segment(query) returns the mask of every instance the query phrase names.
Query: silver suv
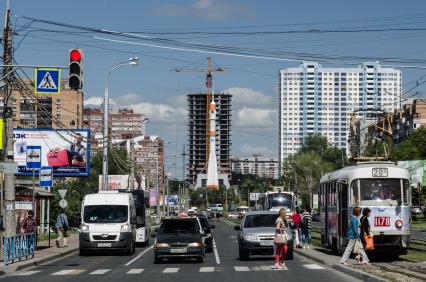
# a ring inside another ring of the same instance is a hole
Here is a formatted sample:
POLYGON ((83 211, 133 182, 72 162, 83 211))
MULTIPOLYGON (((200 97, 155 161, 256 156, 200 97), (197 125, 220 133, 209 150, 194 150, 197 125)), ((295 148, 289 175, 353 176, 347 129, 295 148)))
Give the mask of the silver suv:
MULTIPOLYGON (((278 212, 264 211, 256 211, 245 214, 240 226, 235 226, 235 230, 239 230, 238 242, 239 248, 239 256, 240 260, 248 260, 251 255, 272 255, 274 251, 274 241, 276 225, 275 223, 278 216, 278 212)), ((286 259, 293 259, 293 237, 290 225, 286 220, 285 225, 286 231, 289 236, 288 245, 288 249, 286 255, 286 259)))

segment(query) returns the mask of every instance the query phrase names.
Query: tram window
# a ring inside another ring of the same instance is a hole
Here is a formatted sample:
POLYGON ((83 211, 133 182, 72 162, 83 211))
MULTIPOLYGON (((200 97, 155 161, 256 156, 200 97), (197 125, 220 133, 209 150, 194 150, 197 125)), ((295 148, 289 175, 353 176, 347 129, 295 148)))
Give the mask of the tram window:
POLYGON ((352 195, 352 205, 358 205, 359 203, 359 193, 358 184, 358 180, 354 180, 351 185, 352 195))
POLYGON ((360 200, 361 200, 360 204, 364 205, 393 206, 400 205, 402 200, 401 189, 401 183, 400 179, 360 179, 360 188, 361 194, 360 200))
POLYGON ((404 179, 403 182, 403 191, 404 205, 410 205, 410 190, 409 181, 406 179, 404 179))

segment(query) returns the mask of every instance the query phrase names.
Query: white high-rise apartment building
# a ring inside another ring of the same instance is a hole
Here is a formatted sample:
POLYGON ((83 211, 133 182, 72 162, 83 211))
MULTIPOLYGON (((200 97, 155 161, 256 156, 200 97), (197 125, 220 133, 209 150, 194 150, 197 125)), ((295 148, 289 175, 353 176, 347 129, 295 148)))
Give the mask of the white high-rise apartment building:
POLYGON ((401 99, 401 71, 393 68, 383 67, 377 62, 366 62, 354 68, 324 68, 317 62, 304 62, 297 68, 289 68, 280 70, 279 75, 280 102, 279 115, 279 155, 280 163, 289 156, 297 152, 309 134, 315 134, 326 136, 329 143, 348 151, 348 140, 350 116, 353 111, 362 110, 358 112, 360 116, 367 110, 379 109, 392 112, 400 107, 401 99))

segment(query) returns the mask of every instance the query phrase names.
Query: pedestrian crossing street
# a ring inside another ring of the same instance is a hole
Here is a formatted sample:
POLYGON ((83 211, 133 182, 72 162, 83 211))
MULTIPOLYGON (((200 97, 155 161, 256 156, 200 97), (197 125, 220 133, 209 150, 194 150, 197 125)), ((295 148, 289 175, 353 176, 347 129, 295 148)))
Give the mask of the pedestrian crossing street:
MULTIPOLYGON (((246 272, 269 271, 277 271, 272 268, 272 265, 244 266, 237 266, 230 267, 212 266, 203 266, 196 269, 185 269, 185 267, 166 267, 158 269, 150 269, 150 271, 158 272, 165 275, 169 275, 178 273, 183 272, 187 273, 189 272, 208 273, 229 271, 238 272, 246 272)), ((103 275, 107 275, 114 269, 102 269, 90 270, 75 268, 71 269, 65 269, 46 274, 53 276, 74 276, 82 274, 85 275, 92 275, 96 276, 103 275)), ((10 274, 10 276, 22 276, 26 277, 38 274, 42 274, 45 275, 47 271, 38 269, 36 270, 25 270, 10 274)), ((121 274, 132 275, 138 275, 143 274, 146 270, 143 268, 134 268, 130 269, 126 268, 127 269, 123 269, 121 274)), ((308 270, 324 270, 324 267, 316 264, 301 264, 302 267, 308 270)), ((291 271, 291 267, 288 267, 287 271, 291 271)))

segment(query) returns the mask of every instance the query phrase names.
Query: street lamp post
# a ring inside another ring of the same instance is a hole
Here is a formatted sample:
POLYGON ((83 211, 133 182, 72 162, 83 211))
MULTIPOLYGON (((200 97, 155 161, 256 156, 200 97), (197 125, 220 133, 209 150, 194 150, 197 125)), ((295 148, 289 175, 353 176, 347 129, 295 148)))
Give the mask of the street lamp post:
POLYGON ((138 57, 133 57, 125 61, 118 63, 111 68, 107 76, 105 83, 104 106, 104 130, 103 139, 104 137, 103 144, 103 185, 102 190, 107 191, 108 189, 108 152, 109 130, 109 103, 108 82, 111 74, 113 70, 121 66, 130 65, 135 67, 138 63, 138 57))

